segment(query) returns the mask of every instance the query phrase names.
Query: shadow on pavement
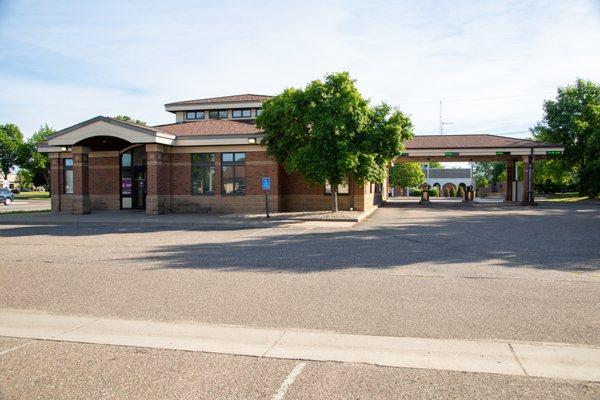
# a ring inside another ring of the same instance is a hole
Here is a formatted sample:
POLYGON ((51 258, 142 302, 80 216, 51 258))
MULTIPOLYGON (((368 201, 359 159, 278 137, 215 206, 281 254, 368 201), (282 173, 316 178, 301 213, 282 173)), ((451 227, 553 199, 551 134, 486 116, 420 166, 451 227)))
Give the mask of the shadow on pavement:
MULTIPOLYGON (((232 242, 195 243, 162 246, 136 261, 149 263, 148 268, 175 268, 221 270, 241 270, 305 272, 335 270, 350 268, 379 269, 408 266, 421 263, 436 265, 488 263, 500 267, 523 267, 555 270, 582 271, 596 271, 600 269, 600 214, 598 207, 578 208, 556 208, 530 214, 491 212, 465 212, 460 215, 444 217, 448 210, 438 208, 424 211, 430 219, 406 218, 406 210, 385 206, 366 222, 351 229, 323 230, 316 229, 304 233, 300 230, 285 230, 278 233, 263 230, 261 234, 239 237, 232 242)), ((0 227, 0 237, 23 237, 35 235, 68 236, 84 236, 117 233, 163 232, 167 234, 188 229, 175 226, 161 226, 125 227, 113 226, 78 227, 72 226, 20 226, 16 227, 0 227)), ((276 227, 285 222, 224 220, 219 224, 209 224, 191 229, 197 231, 219 231, 276 227)))

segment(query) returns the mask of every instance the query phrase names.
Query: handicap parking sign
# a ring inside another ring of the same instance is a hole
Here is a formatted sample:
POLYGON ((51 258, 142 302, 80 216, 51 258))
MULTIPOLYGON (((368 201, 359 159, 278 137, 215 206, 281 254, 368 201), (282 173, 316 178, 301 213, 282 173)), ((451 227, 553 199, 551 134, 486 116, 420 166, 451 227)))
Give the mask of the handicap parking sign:
POLYGON ((269 190, 270 190, 271 182, 271 181, 270 177, 263 177, 262 180, 262 189, 266 191, 269 190))

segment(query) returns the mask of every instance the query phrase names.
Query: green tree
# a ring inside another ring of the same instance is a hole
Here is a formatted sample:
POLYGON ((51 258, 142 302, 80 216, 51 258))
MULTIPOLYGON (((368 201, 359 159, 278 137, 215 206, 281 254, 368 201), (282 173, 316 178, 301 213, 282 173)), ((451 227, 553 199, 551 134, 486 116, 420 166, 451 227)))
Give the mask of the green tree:
POLYGON ((383 182, 386 177, 387 169, 392 159, 398 156, 403 148, 403 141, 412 137, 412 124, 409 117, 385 104, 372 107, 361 95, 347 72, 326 75, 323 80, 312 81, 303 89, 288 88, 277 96, 264 102, 261 115, 257 119, 257 125, 266 132, 263 142, 276 161, 283 164, 287 173, 298 173, 309 182, 322 185, 329 181, 332 189, 332 211, 338 211, 337 197, 338 186, 344 178, 350 176, 359 182, 383 182))
POLYGON ((420 163, 423 165, 429 164, 430 168, 444 168, 444 166, 440 163, 442 162, 434 161, 430 161, 432 162, 424 163, 420 163))
POLYGON ((114 118, 121 121, 135 124, 140 125, 146 126, 147 124, 146 122, 138 119, 134 119, 126 115, 118 115, 114 117, 114 118))
POLYGON ((496 183, 504 181, 506 177, 505 171, 506 167, 504 162, 477 162, 474 169, 473 176, 476 182, 477 187, 482 187, 486 186, 490 183, 496 183))
POLYGON ((37 146, 44 141, 56 131, 54 129, 45 124, 27 140, 23 148, 23 161, 21 167, 28 171, 28 176, 33 186, 43 186, 49 189, 50 185, 50 164, 48 154, 37 152, 37 146))
POLYGON ((600 85, 588 80, 578 79, 575 84, 564 87, 559 87, 557 96, 555 100, 547 100, 544 104, 544 118, 531 129, 535 139, 562 144, 565 148, 564 154, 557 161, 555 167, 565 173, 573 172, 577 174, 581 193, 596 197, 600 191, 593 178, 600 175, 600 134, 600 85))
POLYGON ((406 187, 416 187, 423 183, 425 179, 425 175, 423 171, 420 163, 412 162, 402 162, 396 164, 390 168, 389 177, 389 181, 391 186, 403 188, 406 187))
POLYGON ((19 184, 22 191, 25 188, 29 189, 34 185, 33 182, 33 178, 30 172, 26 169, 21 168, 17 173, 17 178, 18 176, 19 184))
POLYGON ((536 189, 544 193, 551 193, 571 191, 576 190, 578 179, 578 174, 572 169, 565 169, 562 161, 557 158, 550 158, 535 161, 533 178, 534 176, 534 185, 536 189))
POLYGON ((0 126, 0 172, 6 176, 13 168, 21 163, 23 159, 23 150, 24 142, 22 133, 16 125, 9 123, 0 126))

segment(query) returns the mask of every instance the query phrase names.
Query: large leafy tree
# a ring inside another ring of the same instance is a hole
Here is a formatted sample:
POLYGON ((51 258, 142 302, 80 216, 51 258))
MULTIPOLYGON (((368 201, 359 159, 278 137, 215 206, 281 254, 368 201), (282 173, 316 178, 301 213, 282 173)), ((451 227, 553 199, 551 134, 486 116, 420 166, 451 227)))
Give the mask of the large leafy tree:
POLYGON ((406 187, 416 187, 425 181, 425 176, 420 163, 412 162, 402 162, 396 164, 390 168, 389 181, 392 186, 403 188, 406 187))
POLYGON ((558 158, 537 160, 535 163, 534 184, 536 189, 544 193, 552 193, 570 191, 576 190, 577 176, 576 172, 572 169, 565 169, 562 161, 558 158))
POLYGON ((288 88, 279 95, 263 103, 262 113, 257 119, 257 125, 266 132, 263 143, 277 162, 282 163, 288 173, 298 173, 309 182, 322 185, 329 181, 332 189, 332 211, 338 211, 337 198, 338 186, 346 176, 350 175, 359 182, 384 182, 388 165, 403 149, 403 141, 412 137, 412 123, 407 116, 385 104, 372 107, 361 95, 347 72, 326 75, 323 80, 312 81, 303 89, 288 88))
POLYGON ((56 131, 54 129, 45 124, 27 140, 23 147, 23 160, 20 166, 28 172, 26 175, 30 179, 32 184, 36 186, 44 186, 48 189, 50 186, 50 164, 48 156, 46 153, 41 153, 37 151, 37 146, 44 141, 56 131))
POLYGON ((116 119, 125 122, 133 123, 134 124, 146 126, 147 124, 146 122, 138 119, 134 119, 129 116, 125 115, 118 115, 114 117, 116 119))
POLYGON ((505 171, 506 167, 504 162, 476 162, 474 170, 473 177, 476 182, 477 187, 482 187, 486 186, 490 183, 496 183, 504 181, 506 179, 506 175, 505 171))
POLYGON ((9 123, 0 126, 0 172, 6 176, 14 167, 22 162, 23 158, 23 147, 24 143, 23 136, 20 130, 16 125, 9 123))
POLYGON ((598 179, 600 172, 600 85, 591 81, 578 79, 575 84, 559 88, 556 100, 545 100, 544 107, 545 114, 543 120, 536 124, 531 130, 534 136, 538 140, 559 143, 566 147, 563 156, 558 159, 554 167, 562 173, 576 172, 578 178, 581 192, 596 197, 600 191, 600 183, 598 179))

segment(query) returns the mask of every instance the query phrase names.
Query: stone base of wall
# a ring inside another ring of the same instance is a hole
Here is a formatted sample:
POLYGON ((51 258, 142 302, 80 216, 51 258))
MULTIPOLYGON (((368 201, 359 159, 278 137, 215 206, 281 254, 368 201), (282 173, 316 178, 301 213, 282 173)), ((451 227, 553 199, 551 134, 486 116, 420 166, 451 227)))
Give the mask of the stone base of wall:
POLYGON ((120 210, 120 197, 117 193, 117 195, 90 195, 90 199, 91 205, 92 210, 120 210))
POLYGON ((61 194, 61 195, 54 197, 56 203, 54 201, 52 203, 52 211, 57 211, 69 213, 73 212, 73 194, 61 194), (55 204, 56 204, 56 208, 54 208, 55 204))
MULTIPOLYGON (((224 213, 265 213, 265 200, 264 195, 225 196, 204 196, 182 195, 180 196, 171 196, 171 206, 170 208, 172 212, 201 212, 224 213)), ((281 211, 279 195, 271 195, 269 198, 269 207, 271 212, 281 211)))

